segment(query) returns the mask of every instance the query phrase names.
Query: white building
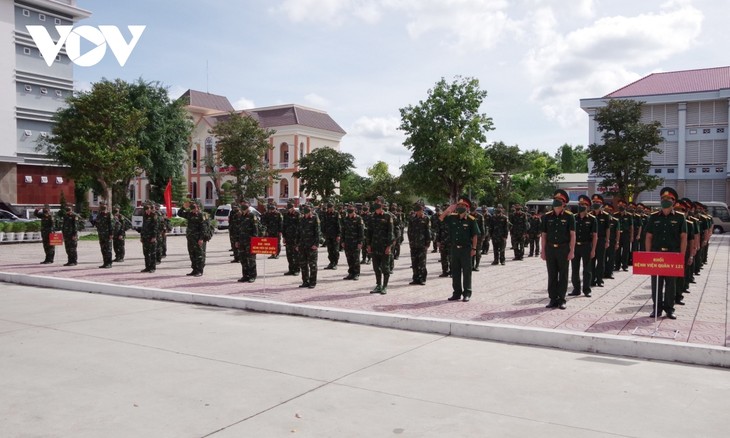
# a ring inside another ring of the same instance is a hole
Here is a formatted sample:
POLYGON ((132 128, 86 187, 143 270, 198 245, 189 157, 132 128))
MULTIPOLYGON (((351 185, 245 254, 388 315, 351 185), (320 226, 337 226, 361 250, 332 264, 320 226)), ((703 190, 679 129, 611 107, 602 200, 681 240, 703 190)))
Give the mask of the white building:
MULTIPOLYGON (((713 68, 652 74, 600 98, 580 99, 581 106, 589 115, 589 144, 602 142, 601 135, 593 118, 597 109, 605 106, 610 99, 630 99, 645 102, 642 112, 642 122, 660 121, 663 141, 659 146, 664 153, 652 153, 650 159, 652 163, 651 174, 662 177, 665 185, 674 187, 681 196, 700 201, 718 201, 730 203, 728 152, 730 145, 728 134, 728 108, 730 104, 730 67, 713 68)), ((640 194, 638 201, 658 200, 659 187, 653 191, 640 194)), ((589 191, 594 194, 599 181, 592 173, 588 178, 589 191)), ((589 171, 594 167, 589 161, 589 171)))
MULTIPOLYGON (((299 180, 292 175, 298 170, 296 161, 317 148, 328 147, 339 150, 341 140, 346 133, 325 111, 292 104, 250 109, 238 112, 255 118, 262 128, 277 131, 268 139, 273 148, 263 160, 280 171, 280 180, 272 183, 262 197, 271 199, 282 208, 290 198, 301 199, 305 195, 300 191, 299 180)), ((212 170, 204 166, 206 156, 216 154, 216 140, 210 132, 220 117, 228 116, 234 109, 226 97, 188 89, 181 97, 187 103, 186 108, 192 119, 194 125, 187 162, 181 163, 187 181, 189 196, 194 199, 200 199, 206 209, 214 208, 218 198, 213 180, 212 170)), ((134 194, 132 201, 139 205, 149 198, 149 185, 143 175, 135 180, 130 192, 134 194)), ((233 180, 232 176, 223 175, 221 184, 226 180, 233 180)))
POLYGON ((50 134, 53 126, 52 117, 57 110, 73 92, 73 65, 63 48, 50 68, 45 62, 26 28, 27 25, 44 25, 56 43, 58 38, 55 25, 73 25, 76 21, 90 16, 90 12, 76 7, 76 0, 0 0, 0 76, 5 79, 0 80, 0 190, 0 202, 22 208, 46 204, 58 204, 61 191, 71 203, 74 199, 73 182, 66 179, 64 169, 53 165, 46 159, 43 153, 36 150, 37 141, 50 134))

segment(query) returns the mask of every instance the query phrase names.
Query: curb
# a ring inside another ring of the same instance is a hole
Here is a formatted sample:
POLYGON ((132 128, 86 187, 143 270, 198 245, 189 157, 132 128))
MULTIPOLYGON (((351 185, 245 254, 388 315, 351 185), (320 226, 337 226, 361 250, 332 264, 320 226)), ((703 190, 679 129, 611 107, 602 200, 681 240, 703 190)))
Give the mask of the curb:
POLYGON ((301 316, 389 328, 532 346, 552 348, 577 352, 593 353, 725 368, 730 368, 730 349, 724 347, 673 342, 664 340, 613 335, 595 334, 485 323, 470 322, 361 311, 355 311, 324 307, 292 304, 258 299, 201 294, 163 289, 101 283, 71 279, 0 272, 0 282, 91 293, 204 305, 278 314, 301 316))

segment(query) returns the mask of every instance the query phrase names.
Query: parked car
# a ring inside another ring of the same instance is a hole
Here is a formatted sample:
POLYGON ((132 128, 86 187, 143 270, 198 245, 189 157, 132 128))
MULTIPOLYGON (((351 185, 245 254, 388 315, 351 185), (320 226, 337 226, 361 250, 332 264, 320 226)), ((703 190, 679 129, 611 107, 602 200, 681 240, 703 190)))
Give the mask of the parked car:
MULTIPOLYGON (((140 232, 142 225, 142 217, 144 213, 144 207, 136 207, 133 212, 132 217, 132 227, 135 231, 140 232)), ((172 216, 176 218, 178 213, 179 207, 172 207, 172 216)), ((166 216, 166 207, 161 205, 160 210, 166 216)))
POLYGON ((5 222, 29 222, 34 221, 30 219, 26 219, 19 217, 11 212, 6 210, 0 210, 0 221, 5 222))
MULTIPOLYGON (((217 228, 221 230, 229 228, 229 217, 232 210, 231 204, 225 204, 220 206, 215 210, 214 218, 217 223, 217 228)), ((250 212, 254 214, 260 218, 261 214, 257 209, 252 206, 249 209, 250 212)))

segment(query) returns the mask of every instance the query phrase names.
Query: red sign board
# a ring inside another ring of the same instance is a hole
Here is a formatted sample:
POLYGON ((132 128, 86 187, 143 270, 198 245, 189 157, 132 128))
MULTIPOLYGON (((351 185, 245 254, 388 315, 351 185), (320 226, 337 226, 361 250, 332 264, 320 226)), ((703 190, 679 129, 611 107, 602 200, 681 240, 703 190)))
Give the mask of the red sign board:
POLYGON ((250 254, 264 254, 273 255, 277 253, 278 239, 275 237, 251 237, 250 254))
POLYGON ((674 277, 684 277, 684 257, 681 253, 675 252, 633 252, 633 274, 644 275, 652 275, 674 277))
POLYGON ((49 241, 50 245, 55 246, 59 246, 63 245, 63 236, 61 232, 53 232, 49 234, 49 241))

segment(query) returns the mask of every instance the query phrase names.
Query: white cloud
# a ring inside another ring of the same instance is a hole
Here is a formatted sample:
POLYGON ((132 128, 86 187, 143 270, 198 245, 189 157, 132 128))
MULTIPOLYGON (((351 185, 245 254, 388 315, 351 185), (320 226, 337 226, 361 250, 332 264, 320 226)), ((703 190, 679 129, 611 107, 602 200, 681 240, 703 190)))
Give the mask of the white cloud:
POLYGON ((380 17, 380 13, 379 1, 371 0, 285 0, 277 7, 272 8, 272 13, 277 14, 284 14, 291 22, 312 22, 329 24, 334 26, 340 25, 351 15, 370 23, 377 21, 380 17))
POLYGON ((74 91, 77 92, 90 92, 92 88, 92 86, 91 82, 85 81, 80 81, 76 80, 74 84, 74 91))
POLYGON ((168 87, 168 95, 171 100, 175 100, 179 98, 184 93, 188 90, 188 88, 178 85, 172 85, 168 87))
POLYGON ((331 102, 327 99, 314 93, 310 93, 304 96, 304 100, 307 104, 307 105, 311 106, 315 108, 322 109, 327 107, 331 105, 331 102))
POLYGON ((604 95, 643 76, 648 68, 690 48, 700 34, 703 14, 688 3, 674 3, 666 6, 658 13, 642 14, 632 17, 620 16, 604 17, 585 27, 561 34, 554 16, 548 9, 536 11, 531 17, 534 21, 536 47, 528 52, 523 61, 535 85, 531 98, 540 105, 547 116, 557 121, 564 127, 580 122, 585 116, 576 106, 580 98, 604 95))
POLYGON ((405 138, 402 132, 397 129, 400 124, 400 119, 396 117, 367 117, 363 116, 356 120, 348 132, 353 135, 370 138, 393 139, 402 142, 405 138))
POLYGON ((400 166, 406 164, 410 158, 410 152, 403 145, 405 134, 397 129, 400 123, 399 118, 395 117, 360 117, 347 129, 348 135, 344 137, 342 144, 342 151, 353 154, 358 172, 363 174, 366 169, 379 161, 383 161, 388 164, 390 173, 396 175, 400 174, 400 166))
POLYGON ((241 110, 254 108, 256 107, 254 101, 246 98, 245 97, 241 97, 232 103, 232 107, 233 106, 235 110, 241 110))

